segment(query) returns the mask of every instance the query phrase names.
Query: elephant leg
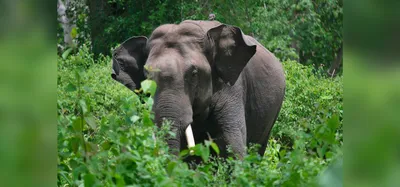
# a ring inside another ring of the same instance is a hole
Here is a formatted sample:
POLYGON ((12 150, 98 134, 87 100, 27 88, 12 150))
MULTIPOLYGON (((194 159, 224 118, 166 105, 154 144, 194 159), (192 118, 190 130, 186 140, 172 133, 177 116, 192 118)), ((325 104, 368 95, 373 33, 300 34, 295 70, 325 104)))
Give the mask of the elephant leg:
POLYGON ((226 147, 230 147, 231 148, 234 155, 239 157, 241 159, 245 156, 246 152, 245 142, 244 142, 246 138, 245 137, 246 135, 242 133, 242 131, 243 130, 234 128, 232 130, 230 127, 226 127, 228 128, 223 129, 222 138, 224 143, 226 147))
MULTIPOLYGON (((265 136, 265 139, 261 141, 261 146, 259 150, 258 151, 259 155, 263 156, 265 153, 266 147, 267 149, 268 141, 269 139, 271 134, 271 130, 273 127, 279 115, 280 111, 282 107, 283 102, 281 102, 279 106, 273 121, 272 122, 269 126, 268 131, 267 136, 265 136)), ((282 99, 283 101, 283 97, 282 95, 282 99)))
POLYGON ((233 154, 237 156, 241 159, 245 156, 246 152, 246 128, 245 117, 243 107, 237 106, 237 102, 236 105, 232 105, 232 107, 225 107, 219 110, 215 117, 216 122, 220 128, 220 132, 217 137, 216 142, 221 150, 220 155, 224 157, 229 156, 226 148, 229 147, 232 149, 233 154))

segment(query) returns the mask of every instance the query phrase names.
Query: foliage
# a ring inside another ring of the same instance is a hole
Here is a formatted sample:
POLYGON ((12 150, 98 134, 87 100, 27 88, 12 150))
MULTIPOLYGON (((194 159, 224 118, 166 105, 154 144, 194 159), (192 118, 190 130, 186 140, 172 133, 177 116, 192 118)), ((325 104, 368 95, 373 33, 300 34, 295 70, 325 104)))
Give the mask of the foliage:
POLYGON ((305 137, 310 143, 307 147, 309 150, 310 146, 316 146, 323 147, 321 151, 325 153, 329 151, 328 147, 333 148, 332 145, 340 145, 343 140, 342 133, 343 105, 343 90, 342 77, 330 78, 323 78, 322 72, 322 67, 303 66, 291 61, 283 62, 284 65, 286 78, 286 92, 282 110, 273 130, 274 136, 280 139, 284 146, 291 147, 301 132, 317 132, 316 137, 305 137), (327 141, 317 142, 312 138, 324 139, 327 141))
POLYGON ((307 0, 261 0, 259 5, 254 7, 251 12, 253 19, 252 30, 254 30, 256 37, 269 49, 278 56, 281 60, 285 61, 289 59, 296 60, 304 64, 323 64, 326 66, 331 63, 342 44, 343 11, 342 10, 343 2, 339 0, 328 1, 324 0, 313 1, 307 0))
POLYGON ((218 21, 242 28, 245 33, 254 36, 267 48, 283 61, 290 60, 295 60, 303 64, 309 65, 314 64, 318 65, 323 64, 326 68, 331 64, 342 45, 343 11, 343 0, 256 0, 251 2, 243 0, 192 1, 184 0, 177 1, 171 0, 162 1, 156 0, 88 0, 87 7, 78 0, 71 4, 77 28, 79 45, 86 43, 81 39, 87 39, 87 44, 92 43, 88 46, 97 58, 99 54, 110 55, 110 48, 133 36, 149 36, 154 28, 162 24, 169 23, 178 23, 184 19, 207 20, 210 13, 214 13, 218 21), (90 33, 91 39, 87 38, 90 33))
MULTIPOLYGON (((72 25, 71 35, 74 44, 68 48, 63 51, 77 51, 76 48, 82 45, 91 45, 90 38, 90 30, 88 26, 88 16, 89 10, 84 1, 74 0, 59 0, 66 3, 66 16, 68 19, 70 25, 72 25)), ((65 46, 64 42, 62 25, 63 24, 59 23, 57 29, 57 43, 61 46, 65 46)))
MULTIPOLYGON (((110 57, 102 56, 95 62, 87 47, 83 46, 78 52, 67 57, 58 59, 58 97, 57 101, 58 121, 58 186, 221 186, 311 186, 328 184, 338 182, 341 170, 336 167, 328 168, 331 163, 341 163, 342 157, 342 77, 330 79, 313 72, 314 68, 289 61, 283 63, 287 79, 287 87, 285 101, 264 156, 260 157, 256 153, 257 146, 249 147, 249 153, 242 161, 231 159, 223 160, 210 156, 210 148, 215 146, 212 141, 207 141, 203 144, 197 144, 193 154, 202 158, 203 163, 194 168, 181 161, 190 151, 183 151, 179 158, 168 154, 168 148, 164 139, 174 135, 168 131, 169 124, 167 121, 159 130, 152 122, 153 115, 150 111, 153 101, 151 97, 146 97, 144 93, 136 94, 110 78, 110 57), (326 174, 322 171, 327 170, 326 174)), ((154 92, 154 84, 150 81, 143 81, 144 92, 154 92)))
POLYGON ((104 54, 109 54, 110 47, 121 43, 128 38, 132 36, 148 36, 155 27, 156 26, 166 23, 175 23, 179 21, 178 17, 180 13, 175 1, 171 0, 162 1, 154 0, 136 1, 138 0, 111 0, 107 1, 89 0, 87 5, 92 9, 91 16, 89 20, 89 24, 91 28, 91 34, 93 45, 93 51, 96 56, 101 53, 104 54))

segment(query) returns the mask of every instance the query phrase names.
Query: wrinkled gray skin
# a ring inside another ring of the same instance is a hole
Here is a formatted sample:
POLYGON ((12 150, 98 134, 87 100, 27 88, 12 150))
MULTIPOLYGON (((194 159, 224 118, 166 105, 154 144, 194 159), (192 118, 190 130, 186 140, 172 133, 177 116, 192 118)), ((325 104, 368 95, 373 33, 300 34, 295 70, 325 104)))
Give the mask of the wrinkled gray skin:
POLYGON ((172 24, 162 25, 155 29, 149 39, 145 37, 133 37, 127 40, 113 52, 113 66, 112 78, 121 83, 132 90, 140 88, 140 83, 149 72, 145 72, 143 66, 147 65, 160 70, 159 72, 150 72, 152 78, 158 85, 154 99, 155 121, 159 126, 164 118, 174 122, 172 129, 176 134, 176 138, 167 140, 171 150, 176 155, 179 150, 187 149, 187 144, 184 131, 191 123, 196 143, 201 143, 208 138, 208 132, 221 149, 220 155, 227 156, 226 147, 230 146, 235 154, 242 158, 246 152, 246 146, 250 143, 256 143, 261 145, 260 154, 264 154, 270 132, 278 115, 283 101, 285 90, 285 78, 281 64, 276 57, 253 38, 243 34, 239 28, 223 24, 216 21, 195 21, 187 20, 178 25, 172 24))

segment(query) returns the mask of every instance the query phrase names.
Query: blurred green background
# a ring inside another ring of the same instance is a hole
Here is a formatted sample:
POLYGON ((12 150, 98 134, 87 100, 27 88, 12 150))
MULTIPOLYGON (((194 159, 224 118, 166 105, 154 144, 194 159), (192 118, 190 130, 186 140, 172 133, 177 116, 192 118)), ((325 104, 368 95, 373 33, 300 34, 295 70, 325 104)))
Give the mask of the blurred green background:
POLYGON ((344 182, 345 186, 400 186, 400 180, 400 140, 400 68, 400 59, 399 46, 400 38, 397 31, 400 25, 399 1, 377 1, 368 0, 364 1, 345 1, 344 36, 345 48, 344 52, 345 86, 344 96, 345 104, 345 136, 344 182))
POLYGON ((56 24, 55 18, 56 12, 56 2, 50 1, 0 1, 0 50, 1 62, 0 74, 1 78, 0 95, 0 174, 1 186, 56 186, 57 154, 56 147, 57 143, 56 102, 56 88, 57 82, 56 57, 57 57, 55 32, 56 24))

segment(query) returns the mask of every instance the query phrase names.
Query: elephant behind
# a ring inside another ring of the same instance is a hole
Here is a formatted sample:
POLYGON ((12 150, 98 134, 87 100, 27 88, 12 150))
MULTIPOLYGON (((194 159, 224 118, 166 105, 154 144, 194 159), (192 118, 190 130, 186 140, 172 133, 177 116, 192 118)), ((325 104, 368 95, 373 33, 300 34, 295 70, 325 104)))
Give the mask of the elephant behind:
POLYGON ((220 148, 222 156, 227 156, 227 145, 231 146, 233 152, 241 158, 246 154, 246 146, 250 143, 260 144, 259 154, 263 155, 265 151, 271 129, 275 122, 282 105, 285 91, 285 79, 282 66, 276 57, 253 38, 244 34, 238 27, 228 25, 215 21, 197 21, 187 20, 177 24, 168 24, 162 25, 155 29, 148 40, 145 36, 133 37, 125 41, 113 52, 112 73, 112 78, 132 90, 140 89, 140 82, 149 77, 157 83, 157 89, 154 98, 153 110, 155 114, 155 121, 157 125, 161 125, 164 118, 173 121, 172 130, 177 136, 168 140, 168 144, 172 153, 177 154, 181 150, 187 148, 187 142, 184 135, 190 126, 196 142, 203 142, 210 135, 220 148), (155 72, 147 72, 144 65, 160 70, 155 72))

